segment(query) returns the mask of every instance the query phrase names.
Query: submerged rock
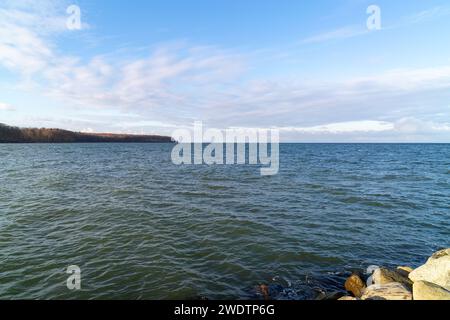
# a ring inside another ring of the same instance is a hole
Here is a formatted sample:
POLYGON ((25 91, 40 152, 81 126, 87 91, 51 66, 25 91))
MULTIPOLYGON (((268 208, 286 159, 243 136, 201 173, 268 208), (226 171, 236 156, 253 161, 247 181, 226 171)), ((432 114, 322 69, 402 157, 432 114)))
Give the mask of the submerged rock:
POLYGON ((447 290, 450 290, 450 249, 444 249, 433 254, 424 265, 412 271, 409 275, 409 279, 414 282, 423 281, 429 282, 437 285, 447 290))
POLYGON ((321 291, 320 290, 309 285, 295 283, 289 287, 285 287, 279 284, 267 283, 266 284, 262 283, 250 289, 252 299, 277 300, 313 300, 317 299, 318 295, 321 291))
POLYGON ((429 282, 423 281, 414 282, 413 289, 413 294, 414 300, 450 300, 450 291, 447 290, 435 284, 429 282))
POLYGON ((260 284, 257 289, 262 296, 263 296, 264 300, 270 300, 269 286, 268 286, 264 284, 260 284))
POLYGON ((343 297, 344 294, 341 292, 336 291, 334 292, 329 293, 321 292, 316 298, 316 300, 338 300, 343 297))
POLYGON ((363 300, 412 300, 412 293, 403 285, 399 283, 395 282, 385 284, 381 285, 377 284, 367 287, 363 294, 361 298, 363 300))
POLYGON ((360 298, 363 294, 364 291, 366 287, 366 285, 359 275, 355 273, 354 273, 346 280, 345 285, 345 289, 350 292, 356 297, 360 298))
POLYGON ((400 283, 407 287, 409 289, 413 288, 412 287, 412 282, 409 278, 404 276, 399 272, 385 268, 380 268, 376 270, 375 269, 373 276, 373 280, 374 284, 382 285, 390 283, 396 283, 394 282, 400 283))

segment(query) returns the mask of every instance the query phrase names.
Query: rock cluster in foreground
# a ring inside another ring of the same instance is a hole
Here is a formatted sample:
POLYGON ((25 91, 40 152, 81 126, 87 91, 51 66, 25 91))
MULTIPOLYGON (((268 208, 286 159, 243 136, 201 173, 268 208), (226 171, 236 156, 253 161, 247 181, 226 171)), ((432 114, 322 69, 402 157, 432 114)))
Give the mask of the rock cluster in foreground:
POLYGON ((352 295, 340 298, 339 300, 450 300, 450 249, 444 249, 433 254, 424 265, 414 270, 408 267, 399 267, 394 270, 386 268, 373 267, 368 269, 370 276, 366 281, 363 281, 362 276, 355 273, 350 276, 345 283, 345 289, 352 295))

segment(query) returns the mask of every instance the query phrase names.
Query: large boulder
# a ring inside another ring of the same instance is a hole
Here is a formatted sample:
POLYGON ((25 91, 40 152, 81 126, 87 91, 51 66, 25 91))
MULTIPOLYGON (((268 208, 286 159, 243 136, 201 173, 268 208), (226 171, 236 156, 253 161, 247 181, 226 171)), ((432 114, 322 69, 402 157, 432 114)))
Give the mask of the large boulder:
POLYGON ((409 289, 413 288, 412 287, 412 281, 397 271, 388 269, 386 268, 379 268, 374 271, 373 276, 373 280, 374 284, 382 285, 395 282, 400 283, 407 287, 409 289))
POLYGON ((361 299, 364 300, 412 300, 412 294, 404 285, 394 282, 381 285, 375 284, 367 287, 361 299))
POLYGON ((363 294, 364 291, 366 287, 366 285, 359 275, 354 273, 346 280, 345 285, 345 289, 353 294, 355 297, 360 298, 363 294))
POLYGON ((413 282, 422 281, 433 283, 447 290, 450 290, 450 249, 446 249, 439 251, 432 255, 425 264, 411 272, 409 275, 409 279, 413 281, 413 282))
POLYGON ((447 290, 435 284, 429 282, 423 281, 414 282, 413 289, 413 294, 414 300, 450 300, 450 291, 447 290))

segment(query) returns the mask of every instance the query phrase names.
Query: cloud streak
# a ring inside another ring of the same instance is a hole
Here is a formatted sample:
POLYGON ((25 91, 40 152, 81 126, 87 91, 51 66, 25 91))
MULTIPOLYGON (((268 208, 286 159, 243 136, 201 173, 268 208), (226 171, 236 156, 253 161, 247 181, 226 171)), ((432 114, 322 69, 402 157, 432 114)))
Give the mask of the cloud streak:
MULTIPOLYGON (((343 26, 335 29, 316 34, 306 38, 300 42, 304 45, 321 43, 348 39, 369 34, 374 31, 369 31, 363 23, 360 25, 343 26)), ((377 30, 377 32, 385 30, 390 30, 408 27, 413 25, 427 22, 446 17, 450 15, 450 6, 436 6, 405 17, 401 18, 399 22, 394 24, 383 26, 381 30, 377 30)))
POLYGON ((361 27, 355 26, 346 26, 348 27, 343 27, 330 31, 319 34, 306 38, 301 41, 302 44, 310 44, 319 43, 337 40, 347 39, 367 34, 369 31, 361 27))

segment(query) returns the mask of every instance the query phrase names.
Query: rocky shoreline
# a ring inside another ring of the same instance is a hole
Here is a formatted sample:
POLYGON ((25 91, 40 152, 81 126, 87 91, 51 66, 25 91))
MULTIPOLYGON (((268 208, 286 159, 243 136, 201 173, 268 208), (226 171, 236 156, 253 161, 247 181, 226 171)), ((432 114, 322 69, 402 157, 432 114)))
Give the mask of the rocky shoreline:
POLYGON ((395 269, 373 266, 369 267, 365 276, 354 272, 346 281, 344 286, 349 295, 338 298, 336 300, 450 300, 450 249, 445 249, 435 253, 429 258, 425 264, 416 269, 404 266, 400 266, 395 269))
MULTIPOLYGON (((304 289, 308 291, 303 294, 304 298, 299 300, 307 299, 318 300, 339 300, 343 301, 362 300, 450 300, 450 248, 436 252, 421 266, 415 269, 407 266, 400 266, 395 268, 391 268, 375 266, 369 266, 365 272, 353 272, 350 276, 341 278, 342 284, 336 283, 337 287, 329 291, 323 290, 323 286, 315 286, 309 289, 306 285, 304 289)), ((293 295, 279 294, 288 291, 292 288, 271 284, 260 284, 256 289, 257 297, 265 300, 292 299, 297 300, 299 296, 298 291, 302 292, 300 288, 293 289, 293 295)))

